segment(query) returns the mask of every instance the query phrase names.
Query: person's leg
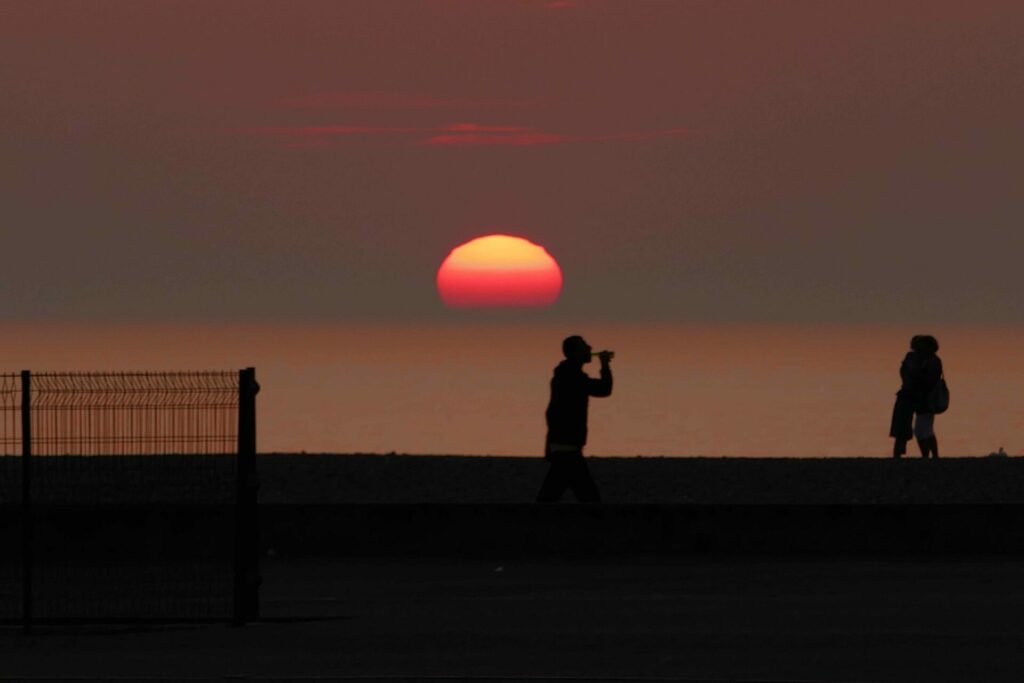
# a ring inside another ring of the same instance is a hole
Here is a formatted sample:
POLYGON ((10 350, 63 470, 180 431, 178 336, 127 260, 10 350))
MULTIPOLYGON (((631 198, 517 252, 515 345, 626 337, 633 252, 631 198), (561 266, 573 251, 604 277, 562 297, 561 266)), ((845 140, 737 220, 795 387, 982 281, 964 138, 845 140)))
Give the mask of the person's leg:
POLYGON ((906 453, 907 442, 913 437, 913 423, 914 413, 910 404, 898 395, 893 410, 890 428, 890 436, 894 438, 893 457, 899 458, 906 453))
POLYGON ((536 501, 542 503, 557 502, 569 485, 570 481, 567 470, 567 465, 564 458, 559 453, 551 457, 549 469, 539 492, 536 501))
POLYGON ((600 495, 598 490, 589 471, 589 468, 581 452, 578 457, 574 459, 572 467, 572 473, 570 484, 576 497, 579 502, 595 503, 600 502, 600 495))
POLYGON ((933 434, 930 440, 931 457, 935 458, 939 457, 937 437, 933 434))
MULTIPOLYGON (((934 423, 934 414, 928 413, 919 413, 915 415, 914 424, 914 433, 920 449, 922 457, 927 458, 929 453, 933 449, 934 433, 933 427, 934 423)), ((937 454, 937 442, 934 447, 937 454)))

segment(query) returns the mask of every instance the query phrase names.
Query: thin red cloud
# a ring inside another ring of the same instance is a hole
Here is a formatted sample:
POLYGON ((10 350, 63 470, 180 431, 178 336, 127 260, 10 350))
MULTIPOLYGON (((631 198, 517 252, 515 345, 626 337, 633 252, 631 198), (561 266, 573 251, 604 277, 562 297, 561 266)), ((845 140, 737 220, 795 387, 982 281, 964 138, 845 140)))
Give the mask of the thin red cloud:
POLYGON ((529 127, 505 125, 489 125, 470 123, 454 123, 435 127, 385 127, 342 125, 283 127, 252 127, 241 130, 245 133, 280 139, 287 147, 320 147, 328 145, 331 139, 346 138, 372 138, 386 136, 410 138, 412 144, 431 146, 531 146, 591 142, 622 141, 644 141, 664 137, 692 134, 692 129, 678 128, 649 131, 636 131, 599 135, 579 136, 548 132, 529 127))
MULTIPOLYGON (((384 127, 368 125, 327 125, 284 127, 257 127, 245 129, 245 133, 278 138, 286 147, 319 147, 331 145, 331 141, 383 138, 398 138, 398 143, 429 146, 532 146, 590 142, 625 141, 642 141, 691 133, 689 129, 678 128, 650 131, 636 131, 598 135, 577 135, 540 130, 533 127, 513 125, 492 125, 467 122, 460 122, 445 125, 426 127, 384 127)), ((280 104, 289 108, 394 109, 468 108, 486 106, 506 107, 525 104, 521 102, 388 94, 380 92, 335 92, 291 97, 280 100, 280 104)), ((573 0, 552 0, 544 5, 554 10, 577 5, 573 0)))

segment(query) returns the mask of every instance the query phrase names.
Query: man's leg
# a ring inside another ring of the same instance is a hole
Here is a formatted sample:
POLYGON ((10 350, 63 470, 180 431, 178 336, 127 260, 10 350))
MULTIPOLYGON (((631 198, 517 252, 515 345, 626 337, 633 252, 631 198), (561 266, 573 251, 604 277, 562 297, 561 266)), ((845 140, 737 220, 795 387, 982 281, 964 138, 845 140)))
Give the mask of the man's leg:
POLYGON ((589 471, 589 468, 581 452, 580 453, 573 460, 570 484, 576 497, 579 502, 596 503, 600 502, 600 495, 595 483, 589 471))
POLYGON ((537 502, 544 503, 557 502, 569 485, 570 479, 566 462, 562 454, 553 454, 550 459, 550 466, 537 497, 537 502))

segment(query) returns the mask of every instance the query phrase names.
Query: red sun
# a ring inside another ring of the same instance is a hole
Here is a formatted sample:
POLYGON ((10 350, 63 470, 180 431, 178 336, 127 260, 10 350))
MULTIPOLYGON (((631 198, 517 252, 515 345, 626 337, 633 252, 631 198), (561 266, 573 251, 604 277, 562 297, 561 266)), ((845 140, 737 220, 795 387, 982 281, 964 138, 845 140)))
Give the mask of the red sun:
POLYGON ((441 264, 437 274, 437 287, 442 300, 447 306, 461 308, 486 307, 541 307, 550 305, 558 299, 562 285, 562 274, 557 262, 544 248, 523 238, 501 234, 494 234, 473 239, 453 249, 441 264))

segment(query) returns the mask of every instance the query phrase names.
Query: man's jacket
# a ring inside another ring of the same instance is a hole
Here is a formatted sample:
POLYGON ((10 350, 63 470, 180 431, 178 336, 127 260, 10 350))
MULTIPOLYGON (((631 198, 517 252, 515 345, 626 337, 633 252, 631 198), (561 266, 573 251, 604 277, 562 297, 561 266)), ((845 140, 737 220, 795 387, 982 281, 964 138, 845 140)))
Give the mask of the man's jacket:
POLYGON ((551 382, 551 397, 546 413, 548 431, 546 443, 583 447, 587 439, 587 424, 589 397, 608 397, 612 391, 612 376, 610 368, 606 366, 601 367, 599 379, 590 378, 583 370, 581 366, 565 360, 556 367, 551 382))

